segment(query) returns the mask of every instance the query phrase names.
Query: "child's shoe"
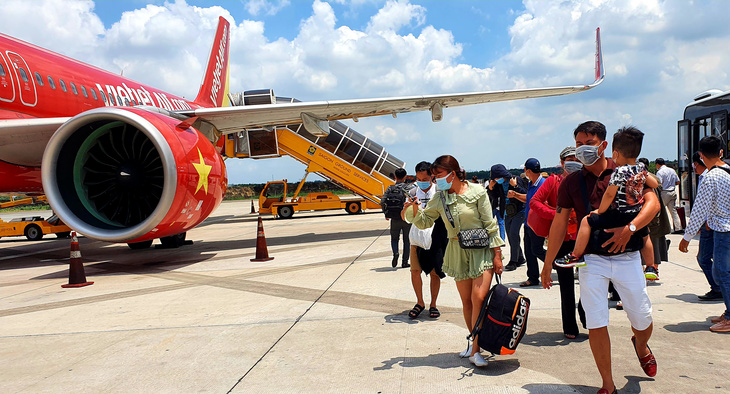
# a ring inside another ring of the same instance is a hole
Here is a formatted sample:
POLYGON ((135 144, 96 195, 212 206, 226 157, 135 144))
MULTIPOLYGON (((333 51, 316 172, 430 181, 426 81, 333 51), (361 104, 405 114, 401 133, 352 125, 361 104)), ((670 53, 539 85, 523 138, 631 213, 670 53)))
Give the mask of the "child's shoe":
POLYGON ((647 280, 654 281, 659 280, 659 276, 658 271, 655 267, 651 266, 647 266, 645 270, 645 279, 647 280))
POLYGON ((570 253, 568 255, 560 259, 555 260, 554 264, 559 267, 569 268, 574 267, 581 267, 586 265, 583 256, 577 257, 570 253))

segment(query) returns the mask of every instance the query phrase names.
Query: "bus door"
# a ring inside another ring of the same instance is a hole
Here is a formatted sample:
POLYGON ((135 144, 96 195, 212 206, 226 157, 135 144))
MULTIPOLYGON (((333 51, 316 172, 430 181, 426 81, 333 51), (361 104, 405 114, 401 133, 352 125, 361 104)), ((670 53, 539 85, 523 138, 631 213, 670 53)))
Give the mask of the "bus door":
POLYGON ((678 170, 680 181, 680 205, 684 206, 685 203, 693 200, 695 177, 691 168, 693 152, 691 142, 691 122, 687 120, 678 121, 678 170))
POLYGON ((12 72, 10 68, 8 63, 2 53, 0 53, 0 101, 10 102, 14 101, 15 97, 15 87, 13 83, 12 72))
POLYGON ((37 103, 37 97, 34 78, 32 76, 29 68, 27 64, 21 56, 8 50, 6 53, 11 64, 19 87, 20 97, 22 104, 29 106, 35 106, 37 103))

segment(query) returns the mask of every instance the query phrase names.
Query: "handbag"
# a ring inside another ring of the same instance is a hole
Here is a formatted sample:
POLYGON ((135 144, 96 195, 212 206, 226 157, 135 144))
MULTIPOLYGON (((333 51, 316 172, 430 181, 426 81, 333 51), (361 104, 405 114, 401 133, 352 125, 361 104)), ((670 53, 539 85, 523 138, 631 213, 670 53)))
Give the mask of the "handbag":
POLYGON ((432 243, 432 234, 434 226, 432 226, 426 229, 420 229, 412 224, 409 233, 409 238, 410 244, 416 246, 420 247, 425 250, 430 250, 432 243))
MULTIPOLYGON (((490 243, 488 232, 482 228, 472 229, 460 230, 457 235, 460 247, 464 249, 481 249, 489 247, 490 243)), ((445 201, 446 197, 445 193, 443 191, 441 198, 445 214, 450 223, 453 228, 456 228, 453 217, 445 201)))

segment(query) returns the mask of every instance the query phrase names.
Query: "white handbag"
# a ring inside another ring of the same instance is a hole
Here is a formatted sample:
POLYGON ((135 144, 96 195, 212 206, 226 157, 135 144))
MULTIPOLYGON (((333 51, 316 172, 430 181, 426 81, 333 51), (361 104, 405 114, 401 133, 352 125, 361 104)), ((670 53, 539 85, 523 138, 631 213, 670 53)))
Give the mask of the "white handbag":
POLYGON ((420 247, 426 250, 430 249, 432 242, 432 234, 434 226, 426 229, 418 229, 415 225, 411 225, 409 236, 410 244, 420 247))

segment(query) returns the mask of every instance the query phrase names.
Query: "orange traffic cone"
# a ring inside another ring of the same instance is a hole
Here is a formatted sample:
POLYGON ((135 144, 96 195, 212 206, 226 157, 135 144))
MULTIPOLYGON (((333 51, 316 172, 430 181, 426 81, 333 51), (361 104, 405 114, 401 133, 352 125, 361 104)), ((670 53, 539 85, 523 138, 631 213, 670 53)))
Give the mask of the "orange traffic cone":
POLYGON ((261 216, 258 219, 257 244, 256 242, 256 255, 254 259, 251 259, 252 262, 261 262, 273 260, 274 258, 268 256, 268 252, 264 232, 263 224, 261 216))
POLYGON ((249 213, 253 214, 257 212, 256 211, 255 209, 253 200, 251 200, 251 212, 249 213))
POLYGON ((71 243, 70 254, 69 283, 61 286, 64 288, 70 288, 81 287, 93 284, 95 282, 87 282, 82 261, 81 260, 81 253, 79 247, 78 239, 76 233, 72 231, 71 235, 72 239, 71 243))

